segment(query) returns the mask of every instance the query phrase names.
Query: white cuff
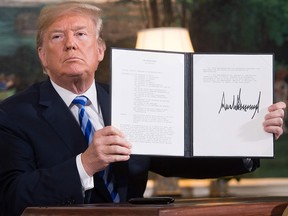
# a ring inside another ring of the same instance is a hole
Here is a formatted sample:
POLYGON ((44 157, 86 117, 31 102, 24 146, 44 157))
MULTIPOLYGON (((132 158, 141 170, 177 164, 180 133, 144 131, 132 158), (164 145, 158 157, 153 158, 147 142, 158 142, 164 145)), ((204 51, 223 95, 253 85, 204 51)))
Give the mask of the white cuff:
POLYGON ((80 155, 77 155, 76 159, 76 163, 80 178, 82 186, 83 192, 92 188, 94 188, 94 186, 93 175, 92 177, 87 174, 84 168, 82 163, 81 156, 83 154, 78 154, 80 155))

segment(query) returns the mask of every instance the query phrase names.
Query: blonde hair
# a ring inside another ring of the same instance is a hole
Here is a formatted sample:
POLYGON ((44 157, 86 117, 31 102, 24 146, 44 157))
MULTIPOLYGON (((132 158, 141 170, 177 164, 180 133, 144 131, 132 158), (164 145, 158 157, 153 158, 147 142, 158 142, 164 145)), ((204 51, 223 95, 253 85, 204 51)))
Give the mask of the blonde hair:
POLYGON ((44 34, 48 27, 56 21, 59 17, 71 14, 82 14, 91 18, 92 22, 95 24, 96 30, 96 36, 100 43, 105 47, 105 44, 101 37, 102 27, 101 9, 90 3, 80 2, 74 1, 70 1, 68 2, 63 2, 61 3, 48 5, 44 7, 41 11, 38 19, 37 28, 36 44, 37 48, 41 47, 43 43, 43 40, 44 34))

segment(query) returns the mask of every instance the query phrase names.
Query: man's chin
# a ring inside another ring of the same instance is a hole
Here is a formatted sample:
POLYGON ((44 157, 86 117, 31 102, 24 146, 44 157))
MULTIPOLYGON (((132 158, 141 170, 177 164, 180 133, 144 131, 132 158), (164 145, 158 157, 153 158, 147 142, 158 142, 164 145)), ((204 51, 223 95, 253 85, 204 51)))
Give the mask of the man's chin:
POLYGON ((83 70, 83 68, 79 67, 72 67, 74 68, 70 68, 65 71, 67 72, 63 72, 69 76, 73 77, 77 76, 75 77, 81 76, 79 77, 86 75, 87 75, 87 71, 83 70))

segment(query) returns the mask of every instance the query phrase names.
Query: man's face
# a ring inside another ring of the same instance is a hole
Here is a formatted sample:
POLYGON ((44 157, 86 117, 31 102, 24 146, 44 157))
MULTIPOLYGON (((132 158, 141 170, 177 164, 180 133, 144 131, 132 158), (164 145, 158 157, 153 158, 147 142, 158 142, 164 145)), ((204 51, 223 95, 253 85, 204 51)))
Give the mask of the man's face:
POLYGON ((99 63, 104 58, 104 51, 103 46, 99 45, 96 36, 95 24, 88 17, 81 15, 72 15, 70 16, 64 16, 59 19, 50 25, 44 34, 43 43, 42 47, 38 47, 38 53, 42 63, 51 79, 55 82, 60 85, 68 81, 69 79, 73 78, 89 81, 94 80, 94 75, 99 63))

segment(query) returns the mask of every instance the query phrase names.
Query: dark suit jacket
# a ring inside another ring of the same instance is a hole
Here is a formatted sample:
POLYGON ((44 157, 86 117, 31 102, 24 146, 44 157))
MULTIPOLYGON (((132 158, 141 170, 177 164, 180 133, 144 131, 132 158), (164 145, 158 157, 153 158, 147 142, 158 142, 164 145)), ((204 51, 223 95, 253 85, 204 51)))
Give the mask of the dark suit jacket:
MULTIPOLYGON (((84 202, 79 176, 76 165, 75 157, 86 149, 85 139, 78 124, 68 108, 52 86, 49 79, 13 96, 2 102, 0 106, 0 207, 1 215, 19 215, 28 206, 39 206, 80 204, 84 202)), ((201 178, 240 174, 248 171, 241 159, 198 159, 154 157, 132 155, 130 160, 126 162, 114 163, 112 167, 121 201, 125 203, 129 198, 142 196, 146 186, 148 169, 166 176, 179 176, 193 178, 201 178)), ((110 97, 107 87, 96 83, 98 98, 106 125, 110 125, 110 97)), ((95 174, 94 178, 95 188, 90 191, 91 198, 89 202, 111 202, 111 199, 102 181, 95 174)), ((254 162, 253 169, 258 165, 254 162)))

